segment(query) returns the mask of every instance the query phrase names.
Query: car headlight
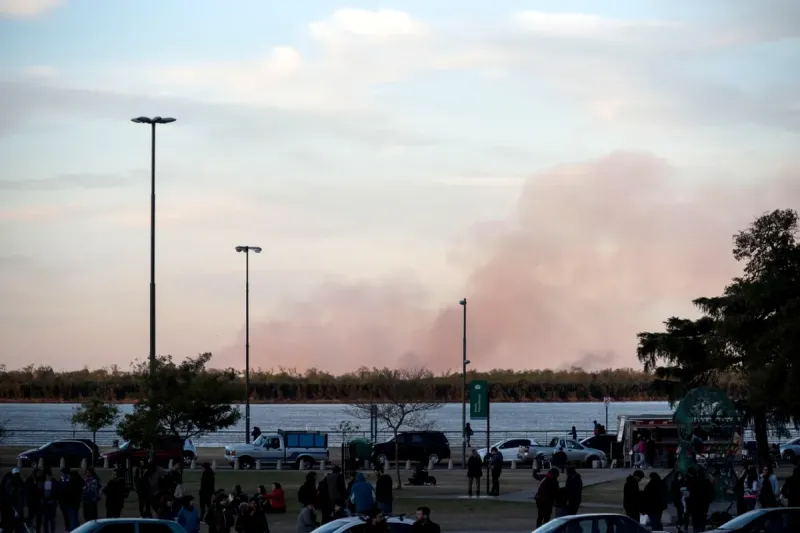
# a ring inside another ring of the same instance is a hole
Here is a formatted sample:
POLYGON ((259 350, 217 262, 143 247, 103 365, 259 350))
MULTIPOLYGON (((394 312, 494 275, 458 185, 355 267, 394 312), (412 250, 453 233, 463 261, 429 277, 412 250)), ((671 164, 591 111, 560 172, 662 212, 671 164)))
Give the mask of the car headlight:
POLYGON ((236 456, 236 452, 235 450, 231 450, 230 453, 231 456, 234 457, 236 456))

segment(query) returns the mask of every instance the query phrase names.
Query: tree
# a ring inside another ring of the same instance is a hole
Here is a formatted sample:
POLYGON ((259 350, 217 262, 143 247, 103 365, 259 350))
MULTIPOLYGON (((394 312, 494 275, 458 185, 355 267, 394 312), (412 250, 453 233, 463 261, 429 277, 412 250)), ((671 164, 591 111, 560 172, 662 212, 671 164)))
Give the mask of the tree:
POLYGON ((372 387, 375 397, 369 400, 352 403, 348 408, 349 414, 355 418, 369 419, 374 411, 378 420, 392 431, 395 445, 395 467, 398 491, 402 489, 400 471, 398 434, 401 428, 429 429, 433 423, 427 419, 427 413, 443 406, 431 400, 435 395, 435 386, 432 373, 425 369, 407 369, 403 370, 375 369, 375 382, 372 387))
POLYGON ((232 369, 218 371, 205 368, 213 355, 205 353, 176 364, 170 356, 158 357, 151 376, 147 361, 138 364, 135 372, 140 382, 140 390, 148 392, 135 406, 133 413, 126 415, 119 425, 119 432, 124 438, 134 440, 144 445, 152 446, 157 439, 164 436, 173 436, 185 439, 234 426, 242 416, 235 404, 239 396, 237 373, 232 369))
POLYGON ((8 424, 8 420, 0 420, 0 444, 2 444, 5 439, 8 435, 9 432, 7 428, 8 424))
POLYGON ((721 296, 698 298, 693 302, 705 315, 697 321, 669 319, 665 333, 640 333, 637 353, 647 371, 652 371, 659 379, 671 381, 674 392, 699 385, 715 385, 715 380, 725 374, 738 376, 743 385, 739 405, 743 407, 745 419, 753 422, 760 458, 768 461, 768 429, 770 425, 782 430, 789 421, 800 422, 800 393, 796 384, 800 375, 800 249, 796 240, 798 214, 791 210, 777 210, 759 217, 745 230, 735 234, 733 253, 736 260, 745 262, 742 276, 734 278, 725 288, 721 296))
MULTIPOLYGON (((112 425, 115 421, 119 414, 119 408, 115 405, 107 403, 99 397, 93 397, 81 405, 72 415, 72 423, 83 426, 92 432, 92 440, 96 445, 96 433, 104 428, 112 425)), ((93 448, 92 465, 96 461, 95 452, 93 448)))

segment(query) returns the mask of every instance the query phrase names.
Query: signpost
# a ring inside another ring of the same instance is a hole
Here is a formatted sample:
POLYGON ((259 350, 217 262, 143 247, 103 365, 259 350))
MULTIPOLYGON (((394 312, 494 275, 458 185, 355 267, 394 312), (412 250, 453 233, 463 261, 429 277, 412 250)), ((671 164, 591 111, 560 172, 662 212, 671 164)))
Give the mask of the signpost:
MULTIPOLYGON (((490 413, 489 384, 487 380, 474 380, 470 382, 470 420, 486 420, 487 457, 491 450, 490 429, 490 413)), ((490 489, 490 464, 487 460, 486 491, 488 496, 490 489)))
POLYGON ((609 396, 604 398, 605 410, 605 425, 606 433, 608 430, 608 414, 609 404, 610 404, 612 400, 609 396))

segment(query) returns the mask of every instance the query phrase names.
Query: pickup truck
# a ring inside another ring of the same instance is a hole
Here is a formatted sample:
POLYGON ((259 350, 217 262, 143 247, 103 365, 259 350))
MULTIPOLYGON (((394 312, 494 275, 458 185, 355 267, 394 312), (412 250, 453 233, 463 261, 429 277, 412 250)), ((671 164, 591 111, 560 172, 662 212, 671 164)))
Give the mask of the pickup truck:
POLYGON ((269 464, 276 464, 279 460, 284 465, 309 470, 313 468, 316 463, 329 460, 328 435, 324 433, 305 431, 279 431, 273 434, 263 433, 258 436, 252 444, 238 444, 225 447, 224 457, 232 466, 238 458, 240 469, 252 469, 258 465, 269 464))
POLYGON ((603 451, 588 447, 574 440, 561 438, 552 438, 548 446, 543 446, 536 444, 529 447, 520 446, 517 458, 518 462, 525 464, 529 464, 538 459, 550 459, 556 447, 562 447, 565 451, 567 455, 567 461, 574 464, 585 465, 590 468, 595 460, 606 460, 607 456, 603 451))

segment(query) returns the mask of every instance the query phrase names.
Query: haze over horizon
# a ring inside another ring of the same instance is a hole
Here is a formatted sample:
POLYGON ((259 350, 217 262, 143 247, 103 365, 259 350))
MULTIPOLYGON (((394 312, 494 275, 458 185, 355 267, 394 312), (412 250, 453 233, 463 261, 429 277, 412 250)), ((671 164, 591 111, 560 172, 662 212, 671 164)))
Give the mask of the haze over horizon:
POLYGON ((731 256, 732 235, 768 209, 800 208, 800 3, 790 0, 620 1, 601 6, 588 0, 464 2, 455 7, 416 0, 293 3, 244 0, 233 9, 208 0, 188 4, 171 0, 116 3, 93 0, 0 0, 0 45, 15 52, 0 59, 0 294, 0 363, 12 369, 35 363, 65 369, 126 365, 148 352, 149 212, 149 130, 129 120, 138 115, 177 117, 157 132, 157 352, 180 358, 211 350, 214 366, 244 367, 244 258, 235 245, 258 245, 265 251, 250 258, 251 368, 316 368, 341 374, 363 366, 425 366, 436 372, 461 366, 461 298, 468 298, 470 368, 636 367, 636 332, 660 329, 668 316, 694 316, 693 297, 718 294, 741 267, 731 256))

